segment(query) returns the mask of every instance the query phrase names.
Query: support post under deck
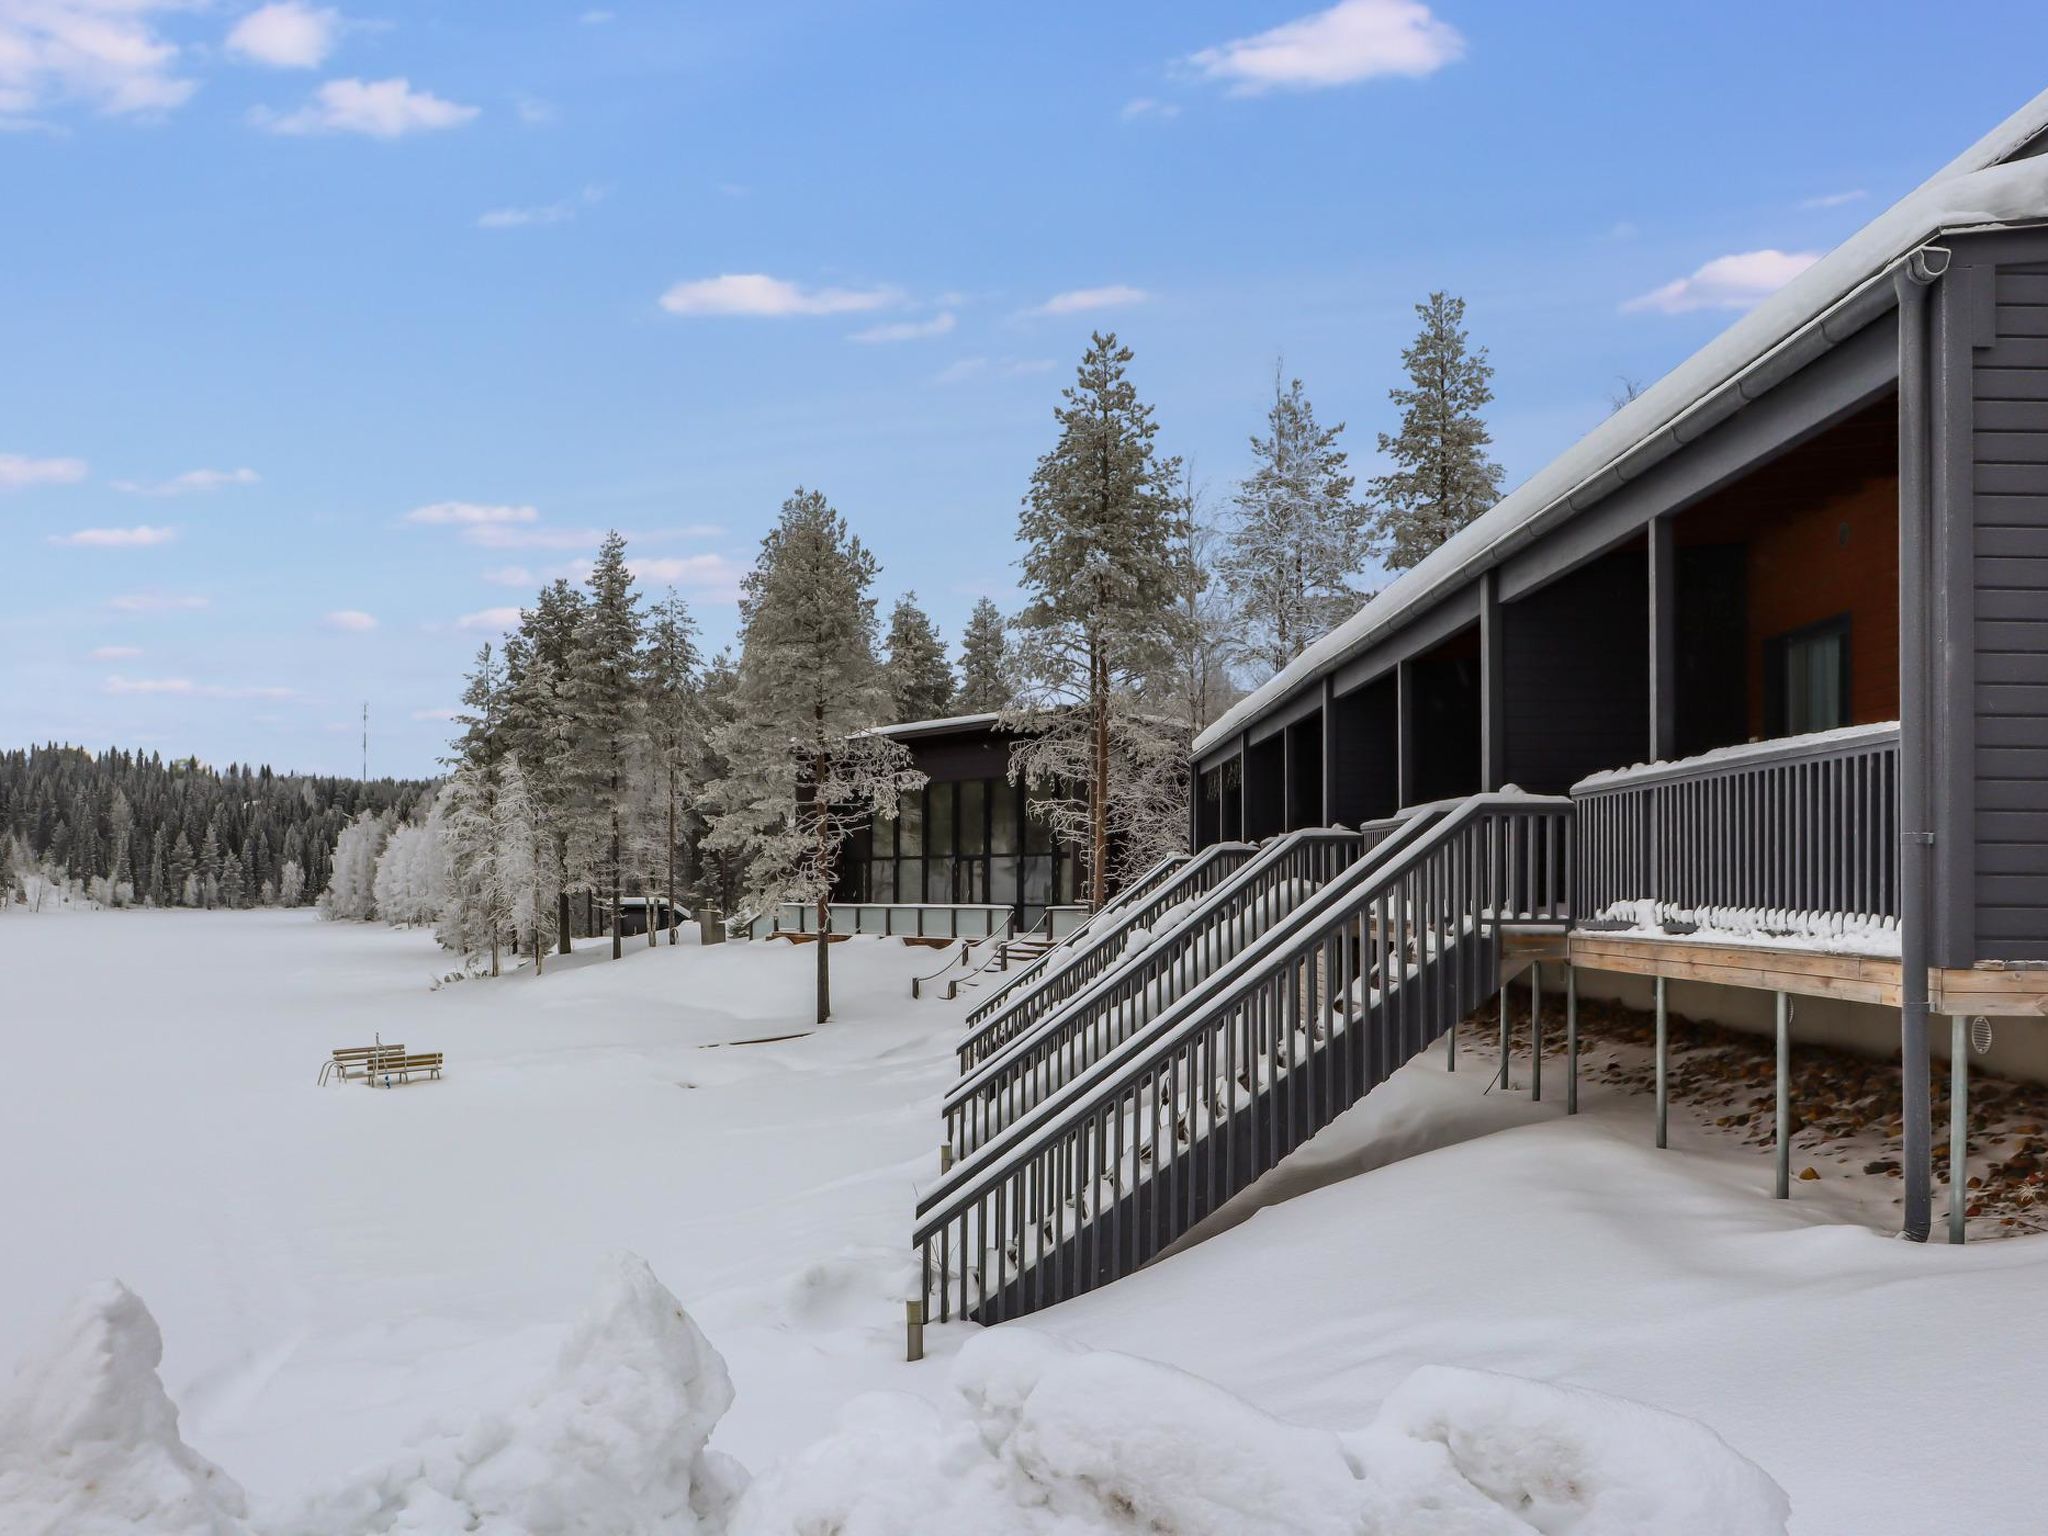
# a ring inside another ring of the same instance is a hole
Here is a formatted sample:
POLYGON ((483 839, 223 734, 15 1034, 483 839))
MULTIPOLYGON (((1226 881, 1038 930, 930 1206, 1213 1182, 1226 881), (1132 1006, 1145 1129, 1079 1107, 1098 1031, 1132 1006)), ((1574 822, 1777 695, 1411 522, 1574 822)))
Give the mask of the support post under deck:
POLYGON ((1540 962, 1531 962, 1531 1011, 1530 1040, 1532 1057, 1531 1072, 1531 1091, 1532 1103, 1541 1100, 1541 967, 1540 962))
POLYGON ((1503 983, 1499 996, 1499 1043, 1500 1057, 1499 1086, 1506 1091, 1510 1086, 1510 1029, 1509 986, 1503 983))
POLYGON ((1968 1075, 1968 1022, 1959 1015, 1952 1018, 1949 1184, 1949 1241, 1953 1244, 1964 1243, 1968 1198, 1967 1177, 1968 1129, 1967 1115, 1968 1075))
POLYGON ((1578 1078, 1579 1044, 1576 981, 1576 968, 1567 963, 1566 970, 1567 1082, 1566 1087, 1566 1113, 1574 1116, 1578 1111, 1578 1078))
POLYGON ((1789 994, 1780 990, 1776 995, 1775 1116, 1775 1198, 1788 1200, 1790 1177, 1790 1028, 1791 1006, 1789 994))
POLYGON ((1655 998, 1655 1146, 1663 1150, 1668 1144, 1668 1038, 1667 983, 1665 976, 1658 976, 1654 982, 1655 998))

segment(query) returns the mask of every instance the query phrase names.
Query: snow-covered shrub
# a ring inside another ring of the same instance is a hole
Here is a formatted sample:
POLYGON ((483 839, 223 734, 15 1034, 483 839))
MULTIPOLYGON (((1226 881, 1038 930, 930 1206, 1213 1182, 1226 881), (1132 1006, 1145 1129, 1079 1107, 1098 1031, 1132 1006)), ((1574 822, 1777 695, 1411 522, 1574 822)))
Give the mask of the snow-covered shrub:
POLYGON ((163 1339, 142 1301, 118 1282, 105 1282, 82 1296, 40 1353, 23 1363, 0 1402, 0 1525, 10 1532, 79 1536, 247 1536, 245 1497, 235 1481, 182 1443, 177 1413, 157 1374, 163 1339))
POLYGON ((1474 1371, 1426 1367, 1396 1390, 1367 1429, 1344 1433, 1298 1427, 1270 1417, 1214 1385, 1161 1366, 1008 1328, 970 1338, 954 1367, 959 1401, 949 1412, 907 1395, 873 1394, 848 1406, 836 1431, 753 1485, 735 1512, 729 1536, 805 1536, 812 1531, 920 1536, 1059 1536, 1076 1531, 1170 1531, 1179 1536, 1628 1536, 1663 1530, 1698 1536, 1767 1536, 1784 1531, 1789 1505, 1776 1484, 1702 1425, 1619 1399, 1474 1371))

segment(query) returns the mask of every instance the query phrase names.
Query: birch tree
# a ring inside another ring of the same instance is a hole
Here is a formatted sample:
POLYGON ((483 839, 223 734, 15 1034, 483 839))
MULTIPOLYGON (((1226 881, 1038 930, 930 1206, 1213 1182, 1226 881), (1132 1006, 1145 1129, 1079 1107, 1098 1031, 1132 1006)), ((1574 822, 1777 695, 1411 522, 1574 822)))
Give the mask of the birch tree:
POLYGON ((735 850, 745 861, 749 894, 759 911, 785 899, 810 903, 816 914, 816 1019, 823 1024, 830 1015, 829 952, 831 893, 838 852, 845 839, 877 817, 893 817, 900 794, 924 784, 902 745, 871 730, 889 717, 890 694, 876 651, 875 560, 820 493, 799 488, 785 504, 741 590, 741 657, 733 697, 734 718, 719 749, 730 768, 717 796, 720 808, 706 845, 735 850))

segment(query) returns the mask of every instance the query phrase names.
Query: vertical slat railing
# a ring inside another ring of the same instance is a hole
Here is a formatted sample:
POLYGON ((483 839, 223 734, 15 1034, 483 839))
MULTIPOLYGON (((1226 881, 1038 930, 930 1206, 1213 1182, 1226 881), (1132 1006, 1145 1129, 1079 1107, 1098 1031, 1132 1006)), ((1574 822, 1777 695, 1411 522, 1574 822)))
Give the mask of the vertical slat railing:
POLYGON ((1566 925, 1574 862, 1571 805, 1562 799, 1507 794, 1473 797, 1394 857, 1330 886, 1131 1037, 1009 1125, 955 1169, 921 1204, 916 1232, 929 1315, 999 1322, 1092 1289, 1146 1263, 1285 1156, 1495 990, 1502 928, 1513 924, 1566 925))
POLYGON ((1606 916, 1637 902, 1686 911, 1716 908, 1869 919, 1897 918, 1896 815, 1898 728, 1888 725, 1796 738, 1593 778, 1575 786, 1577 886, 1574 905, 1582 921, 1606 916))

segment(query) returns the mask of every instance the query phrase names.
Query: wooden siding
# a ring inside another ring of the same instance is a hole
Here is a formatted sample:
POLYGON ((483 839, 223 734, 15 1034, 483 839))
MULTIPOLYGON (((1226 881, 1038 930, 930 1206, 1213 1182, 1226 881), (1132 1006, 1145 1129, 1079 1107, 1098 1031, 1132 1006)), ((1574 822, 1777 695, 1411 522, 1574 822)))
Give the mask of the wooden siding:
POLYGON ((1616 551, 1503 608, 1504 775, 1506 782, 1535 793, 1562 793, 1588 773, 1644 760, 1648 736, 1647 572, 1641 548, 1616 551))
POLYGON ((1993 960, 2048 960, 2048 264, 2000 267, 1996 270, 1994 343, 1973 350, 1973 690, 1974 922, 1978 957, 1993 960))

